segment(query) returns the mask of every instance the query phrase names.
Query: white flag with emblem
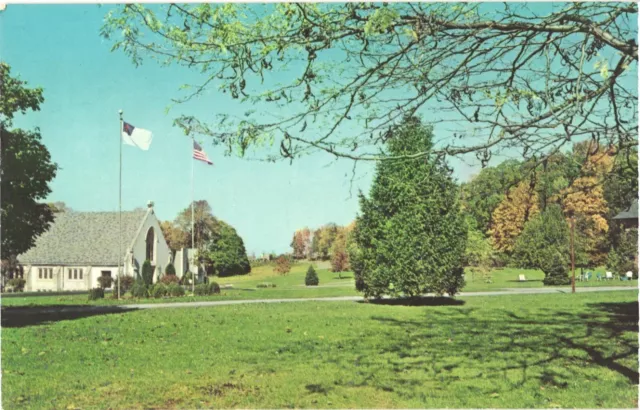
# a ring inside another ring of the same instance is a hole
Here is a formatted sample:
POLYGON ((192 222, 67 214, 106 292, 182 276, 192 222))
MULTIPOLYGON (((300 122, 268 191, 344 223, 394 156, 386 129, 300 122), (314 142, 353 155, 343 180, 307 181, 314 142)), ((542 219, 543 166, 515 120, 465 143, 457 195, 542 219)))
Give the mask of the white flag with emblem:
POLYGON ((136 127, 128 123, 123 121, 122 138, 124 143, 128 145, 135 146, 143 150, 148 150, 152 141, 153 136, 151 131, 136 127))

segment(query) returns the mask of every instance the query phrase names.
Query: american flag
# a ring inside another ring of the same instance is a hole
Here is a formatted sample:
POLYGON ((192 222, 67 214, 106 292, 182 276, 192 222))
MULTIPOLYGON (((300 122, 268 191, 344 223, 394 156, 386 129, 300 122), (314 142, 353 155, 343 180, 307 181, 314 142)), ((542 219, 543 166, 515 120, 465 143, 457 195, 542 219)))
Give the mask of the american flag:
POLYGON ((211 165, 213 164, 209 159, 206 153, 205 153, 200 145, 194 141, 193 142, 193 158, 207 163, 207 164, 211 165))

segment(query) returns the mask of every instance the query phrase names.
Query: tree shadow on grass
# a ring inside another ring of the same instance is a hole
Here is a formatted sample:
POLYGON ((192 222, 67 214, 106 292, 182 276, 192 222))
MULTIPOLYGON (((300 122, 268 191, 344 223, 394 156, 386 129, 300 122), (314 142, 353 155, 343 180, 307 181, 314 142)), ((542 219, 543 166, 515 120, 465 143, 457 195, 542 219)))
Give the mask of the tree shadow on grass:
POLYGON ((99 315, 113 314, 130 312, 139 309, 123 306, 98 306, 76 305, 44 305, 35 307, 2 307, 2 311, 1 324, 2 328, 16 328, 33 326, 67 320, 74 320, 99 315))
POLYGON ((335 276, 331 279, 338 280, 344 280, 351 279, 355 278, 351 275, 344 275, 340 276, 335 276))
POLYGON ((377 299, 373 299, 365 301, 358 301, 358 303, 366 303, 379 305, 402 306, 457 306, 464 305, 465 301, 448 297, 430 297, 428 296, 424 297, 420 296, 420 297, 393 298, 377 299))
MULTIPOLYGON (((479 395, 506 394, 521 391, 526 397, 532 385, 540 385, 525 406, 547 407, 545 388, 551 391, 575 388, 575 382, 615 384, 626 381, 630 387, 639 383, 637 360, 638 356, 638 303, 634 302, 578 304, 570 309, 525 306, 488 309, 456 305, 455 299, 441 298, 440 303, 455 305, 449 307, 425 309, 424 316, 418 319, 405 319, 401 316, 379 314, 370 318, 381 325, 371 336, 360 336, 352 341, 358 357, 354 364, 352 352, 337 354, 328 360, 336 365, 357 371, 354 385, 371 387, 381 391, 391 388, 419 399, 421 390, 410 386, 442 386, 460 382, 461 388, 475 389, 479 395), (618 374, 618 381, 612 382, 611 374, 618 374), (383 374, 394 374, 392 379, 379 376, 383 374)), ((378 304, 388 305, 417 306, 397 299, 382 300, 378 304)), ((424 298, 422 306, 438 306, 436 298, 424 298)), ((601 400, 587 395, 584 402, 601 400)))

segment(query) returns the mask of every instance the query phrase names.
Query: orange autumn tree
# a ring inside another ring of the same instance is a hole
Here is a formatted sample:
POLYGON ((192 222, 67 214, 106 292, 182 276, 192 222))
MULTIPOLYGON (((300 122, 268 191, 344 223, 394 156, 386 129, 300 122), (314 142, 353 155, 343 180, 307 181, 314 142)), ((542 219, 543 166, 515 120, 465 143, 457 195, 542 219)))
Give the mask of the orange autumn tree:
POLYGON ((524 181, 519 184, 510 190, 507 195, 500 203, 493 212, 491 227, 489 233, 494 248, 499 251, 509 253, 512 251, 516 240, 522 231, 526 222, 538 213, 539 213, 538 198, 535 188, 535 175, 533 175, 530 181, 524 181))
POLYGON ((568 220, 573 217, 576 224, 576 234, 582 241, 582 251, 587 254, 589 266, 597 266, 605 262, 606 257, 607 239, 606 234, 610 228, 606 218, 608 211, 607 203, 604 197, 603 181, 607 173, 611 172, 614 160, 614 151, 609 148, 598 147, 590 141, 577 144, 574 148, 574 156, 584 161, 581 168, 581 176, 577 178, 565 189, 560 192, 557 200, 561 205, 564 213, 568 220))

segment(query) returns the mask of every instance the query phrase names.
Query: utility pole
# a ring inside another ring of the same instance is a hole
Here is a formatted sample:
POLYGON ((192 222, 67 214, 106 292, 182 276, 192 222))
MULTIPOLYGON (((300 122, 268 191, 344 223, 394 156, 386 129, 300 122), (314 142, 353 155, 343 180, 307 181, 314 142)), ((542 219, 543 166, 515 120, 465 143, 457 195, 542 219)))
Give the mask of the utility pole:
POLYGON ((571 239, 570 243, 571 247, 570 251, 571 253, 571 258, 572 280, 572 293, 575 293, 575 261, 574 238, 574 234, 575 224, 573 214, 570 218, 570 224, 571 234, 570 239, 571 239))

